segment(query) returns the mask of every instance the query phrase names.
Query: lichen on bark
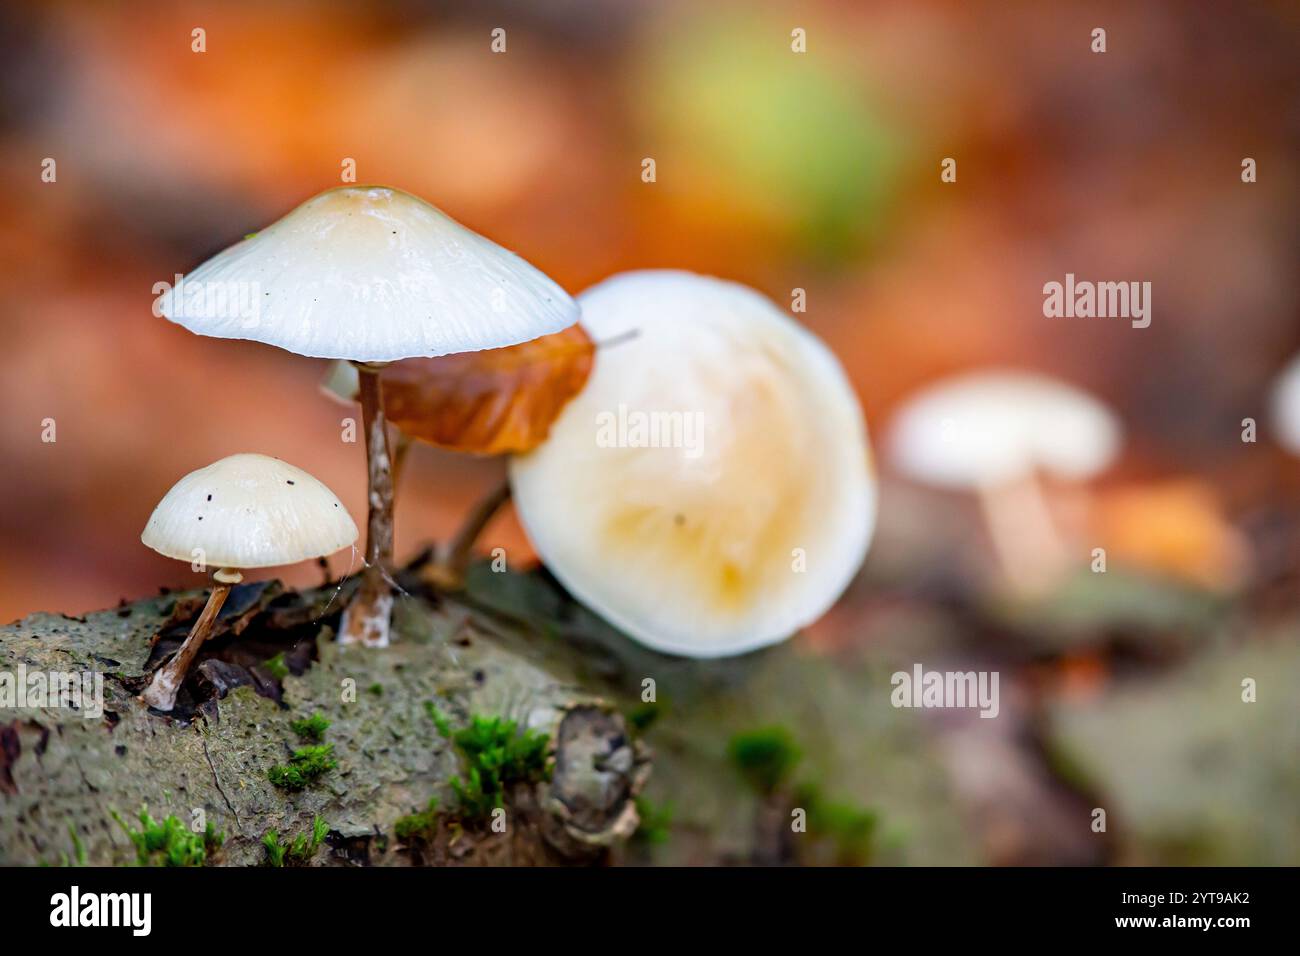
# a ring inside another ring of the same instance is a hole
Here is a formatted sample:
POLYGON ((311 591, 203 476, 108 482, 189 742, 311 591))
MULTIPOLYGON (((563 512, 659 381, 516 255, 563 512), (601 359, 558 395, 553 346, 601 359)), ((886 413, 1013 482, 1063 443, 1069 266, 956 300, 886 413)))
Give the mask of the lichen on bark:
POLYGON ((395 840, 394 823, 445 791, 459 766, 425 710, 427 700, 459 722, 474 714, 500 715, 551 736, 557 766, 574 765, 565 740, 575 736, 581 760, 603 749, 590 738, 604 734, 603 751, 623 750, 613 774, 606 764, 510 795, 506 832, 459 830, 455 845, 432 862, 560 863, 596 860, 635 829, 634 799, 648 771, 647 751, 629 738, 620 715, 582 684, 563 654, 548 653, 540 634, 454 597, 415 593, 400 598, 394 618, 395 643, 386 649, 340 646, 333 638, 342 596, 332 587, 299 593, 263 583, 238 588, 222 618, 224 631, 209 642, 176 716, 149 711, 135 696, 162 654, 151 645, 182 629, 203 593, 177 593, 75 618, 41 613, 0 629, 0 671, 104 672, 103 714, 94 718, 66 707, 0 711, 0 864, 54 863, 72 854, 69 826, 76 832, 90 865, 134 863, 135 850, 111 813, 131 817, 146 805, 154 816, 211 822, 227 836, 213 863, 256 866, 266 859, 262 839, 269 829, 286 835, 310 830, 317 814, 329 824, 329 851, 316 854, 315 864, 431 862, 395 840), (301 742, 289 724, 317 712, 326 716, 338 766, 298 792, 285 792, 268 780, 268 769, 284 762, 301 742), (279 643, 292 671, 279 682, 257 664, 279 643))
POLYGON ((791 807, 765 805, 727 755, 735 734, 771 726, 786 727, 802 752, 797 783, 818 788, 826 799, 871 811, 879 820, 870 861, 903 864, 979 862, 981 853, 947 777, 942 750, 912 713, 889 705, 891 657, 858 662, 830 657, 800 639, 731 660, 692 660, 661 655, 635 644, 567 595, 545 571, 497 573, 482 562, 469 567, 463 592, 422 592, 414 574, 400 576, 394 643, 387 649, 339 647, 330 630, 349 588, 296 593, 254 584, 232 593, 222 632, 199 665, 202 676, 182 693, 180 721, 147 712, 131 695, 145 671, 179 641, 205 595, 190 591, 72 620, 45 613, 0 629, 0 667, 89 668, 105 670, 106 715, 90 721, 68 711, 0 712, 0 863, 55 862, 74 855, 67 827, 74 826, 92 864, 132 864, 135 852, 108 810, 130 816, 146 803, 156 819, 201 808, 227 836, 217 863, 260 866, 267 855, 261 839, 271 829, 286 839, 308 831, 319 814, 331 831, 310 865, 632 863, 665 865, 835 862, 842 854, 823 836, 774 839, 789 823, 791 807), (507 718, 549 734, 556 751, 548 784, 511 789, 507 833, 456 822, 450 779, 464 767, 425 709, 429 700, 458 727, 475 714, 507 718), (340 765, 297 794, 276 789, 265 774, 303 744, 289 724, 322 713, 340 765), (437 797, 439 824, 427 840, 397 840, 396 821, 427 809, 437 797), (290 673, 279 684, 263 665, 281 651, 290 673), (654 835, 638 833, 638 803, 652 809, 654 835), (194 690, 227 696, 206 702, 192 698, 194 690), (356 700, 343 703, 344 680, 351 681, 356 700), (623 716, 637 714, 636 732, 623 716))

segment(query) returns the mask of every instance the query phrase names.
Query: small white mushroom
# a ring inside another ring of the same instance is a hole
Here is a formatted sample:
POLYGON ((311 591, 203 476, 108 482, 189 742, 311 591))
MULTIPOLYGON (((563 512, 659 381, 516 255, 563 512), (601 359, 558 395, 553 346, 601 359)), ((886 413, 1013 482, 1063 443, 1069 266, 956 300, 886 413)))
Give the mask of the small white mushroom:
POLYGON ((283 461, 259 454, 236 454, 186 475, 171 488, 154 510, 141 536, 144 544, 165 556, 215 569, 213 590, 203 611, 176 655, 155 673, 141 699, 154 708, 170 712, 189 667, 207 637, 232 586, 242 581, 242 569, 286 565, 331 554, 354 543, 358 535, 355 523, 335 495, 312 475, 283 461))
POLYGON ((639 642, 664 652, 704 658, 738 654, 783 640, 825 613, 855 576, 867 552, 874 522, 876 491, 862 410, 837 359, 821 342, 761 294, 738 284, 677 271, 628 272, 602 282, 579 296, 585 329, 598 341, 618 341, 596 352, 593 371, 583 391, 564 409, 540 448, 511 460, 510 479, 521 522, 544 563, 574 595, 639 642))
POLYGON ((367 566, 361 587, 344 617, 339 640, 375 646, 387 645, 392 594, 387 577, 393 550, 393 469, 379 383, 379 370, 389 361, 510 346, 567 328, 577 320, 577 306, 558 285, 522 259, 453 220, 432 205, 399 189, 374 186, 347 186, 329 190, 310 199, 273 224, 204 262, 158 301, 162 315, 200 335, 256 340, 306 356, 349 360, 356 367, 368 462, 367 566))
POLYGON ((1075 483, 1087 480, 1107 468, 1119 451, 1121 428, 1117 418, 1104 404, 1078 389, 1042 375, 1005 370, 964 374, 925 389, 901 408, 892 425, 888 443, 891 462, 904 474, 926 485, 977 494, 1003 571, 1015 585, 1030 591, 1054 579, 1069 560, 1037 479, 1040 471, 1075 483))

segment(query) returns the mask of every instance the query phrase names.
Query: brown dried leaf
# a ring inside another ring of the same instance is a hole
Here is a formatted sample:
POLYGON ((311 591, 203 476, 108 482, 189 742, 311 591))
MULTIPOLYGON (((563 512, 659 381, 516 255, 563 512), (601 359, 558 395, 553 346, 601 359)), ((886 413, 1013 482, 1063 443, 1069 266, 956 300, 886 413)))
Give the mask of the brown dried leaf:
POLYGON ((406 435, 444 448, 482 454, 518 453, 530 450, 542 442, 564 405, 583 388, 592 366, 595 345, 577 323, 567 330, 507 348, 399 361, 384 368, 381 377, 386 416, 406 435))

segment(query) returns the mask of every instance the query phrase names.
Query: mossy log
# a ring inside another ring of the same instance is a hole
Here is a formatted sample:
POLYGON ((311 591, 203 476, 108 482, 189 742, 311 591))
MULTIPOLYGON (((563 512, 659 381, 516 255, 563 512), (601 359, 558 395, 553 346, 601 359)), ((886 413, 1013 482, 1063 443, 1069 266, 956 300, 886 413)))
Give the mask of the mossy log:
POLYGON ((212 862, 252 866, 266 860, 261 838, 274 829, 283 842, 309 832, 318 815, 331 831, 312 864, 708 864, 874 862, 907 864, 979 862, 980 842, 964 824, 959 797, 949 785, 942 747, 912 712, 891 707, 889 673, 915 653, 912 637, 857 663, 817 653, 802 639, 724 661, 662 656, 637 645, 569 597, 544 571, 498 574, 483 562, 470 567, 464 591, 433 591, 412 574, 401 575, 394 644, 387 649, 340 648, 332 632, 349 590, 285 591, 274 583, 236 588, 173 717, 150 712, 135 699, 147 673, 176 648, 206 595, 188 591, 74 619, 42 613, 0 630, 0 669, 103 671, 106 712, 94 720, 69 710, 0 711, 0 864, 76 861, 70 826, 91 864, 133 864, 136 851, 111 811, 129 820, 146 804, 154 820, 173 815, 188 825, 198 808, 227 838, 212 862), (474 715, 507 717, 551 735, 555 758, 550 782, 515 787, 509 795, 506 834, 454 821, 451 779, 465 769, 426 711, 427 701, 461 727, 474 715), (780 726, 799 747, 799 763, 776 795, 755 793, 728 753, 735 734, 780 726), (333 721, 326 734, 340 765, 297 793, 275 788, 266 775, 300 744, 289 724, 318 712, 333 721), (811 788, 830 802, 868 811, 879 821, 868 847, 811 823, 806 834, 790 835, 791 811, 811 788), (397 820, 426 808, 434 796, 443 812, 436 832, 416 846, 397 838, 397 820), (651 822, 637 831, 639 812, 651 822))
POLYGON ((236 587, 172 715, 151 711, 136 697, 150 672, 175 649, 205 597, 204 592, 175 593, 76 618, 42 612, 0 629, 0 672, 103 674, 103 707, 0 708, 0 865, 76 862, 113 866, 137 862, 137 851, 115 814, 132 823, 143 806, 158 821, 173 815, 184 824, 210 822, 225 838, 209 863, 252 866, 266 861, 263 837, 274 829, 283 841, 310 831, 317 815, 328 825, 327 844, 311 857, 314 864, 490 863, 541 864, 597 862, 636 830, 635 798, 649 770, 646 749, 631 739, 620 714, 583 686, 558 655, 545 653, 536 633, 466 600, 430 593, 411 577, 395 614, 396 643, 383 650, 341 647, 333 637, 349 587, 296 592, 267 581, 236 587), (475 715, 502 716, 549 735, 554 769, 549 779, 513 786, 498 825, 457 821, 448 782, 463 771, 460 759, 429 717, 427 701, 458 724, 475 715), (319 713, 327 717, 337 765, 297 793, 273 786, 267 774, 301 744, 290 722, 319 713), (407 846, 393 836, 398 819, 426 807, 433 796, 449 809, 427 845, 407 846))

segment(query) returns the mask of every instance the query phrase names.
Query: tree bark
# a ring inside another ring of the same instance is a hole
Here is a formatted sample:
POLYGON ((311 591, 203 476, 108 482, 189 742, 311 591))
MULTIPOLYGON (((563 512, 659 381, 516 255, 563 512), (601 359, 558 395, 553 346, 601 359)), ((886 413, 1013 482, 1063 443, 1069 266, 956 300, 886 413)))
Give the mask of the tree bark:
POLYGON ((645 749, 631 740, 621 716, 556 661, 546 659, 521 630, 475 608, 430 596, 402 598, 396 608, 393 645, 383 651, 341 646, 332 639, 343 597, 334 586, 301 593, 283 590, 273 581, 236 586, 172 717, 151 713, 135 696, 197 611, 203 592, 185 592, 76 618, 41 613, 0 629, 0 672, 103 674, 103 707, 0 708, 0 865, 52 863, 75 858, 71 827, 92 866, 134 863, 135 851, 112 812, 132 822, 145 805, 155 820, 211 821, 226 839, 211 863, 251 866, 265 861, 262 836, 275 829, 283 840, 307 831, 318 814, 331 832, 312 862, 318 865, 352 863, 586 863, 629 838, 638 823, 633 801, 649 771, 645 749), (506 832, 470 826, 448 829, 426 847, 406 847, 393 836, 396 819, 425 808, 433 796, 450 809, 449 779, 462 772, 461 763, 425 710, 429 700, 460 726, 473 714, 501 715, 550 735, 557 772, 550 781, 516 788, 507 802, 506 832), (266 774, 301 745, 289 722, 321 712, 333 722, 325 734, 340 765, 297 794, 273 787, 266 774), (263 663, 279 646, 292 672, 278 683, 263 663))
POLYGON ((205 593, 185 592, 76 618, 41 613, 0 629, 0 680, 22 663, 29 669, 104 673, 105 713, 89 719, 65 708, 14 711, 0 702, 0 864, 56 863, 74 854, 71 825, 93 865, 134 863, 135 852, 109 810, 129 819, 145 804, 156 821, 172 813, 187 824, 198 808, 227 836, 217 863, 249 866, 265 859, 259 839, 272 828, 285 840, 307 831, 318 813, 332 831, 313 864, 554 864, 599 860, 652 865, 747 864, 761 858, 803 863, 836 862, 842 856, 832 834, 782 832, 727 755, 733 735, 775 725, 787 729, 804 754, 788 786, 814 785, 827 800, 874 810, 882 822, 872 861, 889 864, 971 864, 986 858, 946 762, 942 724, 891 705, 891 673, 916 661, 918 635, 903 628, 866 661, 818 652, 802 638, 738 658, 695 660, 660 655, 631 641, 570 598, 544 571, 496 573, 489 561, 477 561, 457 594, 432 591, 413 567, 395 577, 404 590, 394 613, 394 644, 383 650, 341 646, 332 637, 339 610, 359 581, 299 593, 256 581, 234 588, 171 718, 148 713, 134 697, 149 671, 180 645, 205 593), (510 794, 507 834, 442 828, 429 846, 407 847, 395 839, 395 821, 439 799, 443 809, 454 804, 449 781, 464 770, 425 712, 431 700, 459 726, 472 714, 505 716, 550 733, 557 752, 552 781, 510 794), (326 737, 340 765, 297 794, 272 787, 266 773, 300 745, 288 723, 318 711, 333 721, 326 737), (645 799, 661 826, 629 838, 645 799), (277 683, 263 663, 282 651, 292 673, 277 683))

